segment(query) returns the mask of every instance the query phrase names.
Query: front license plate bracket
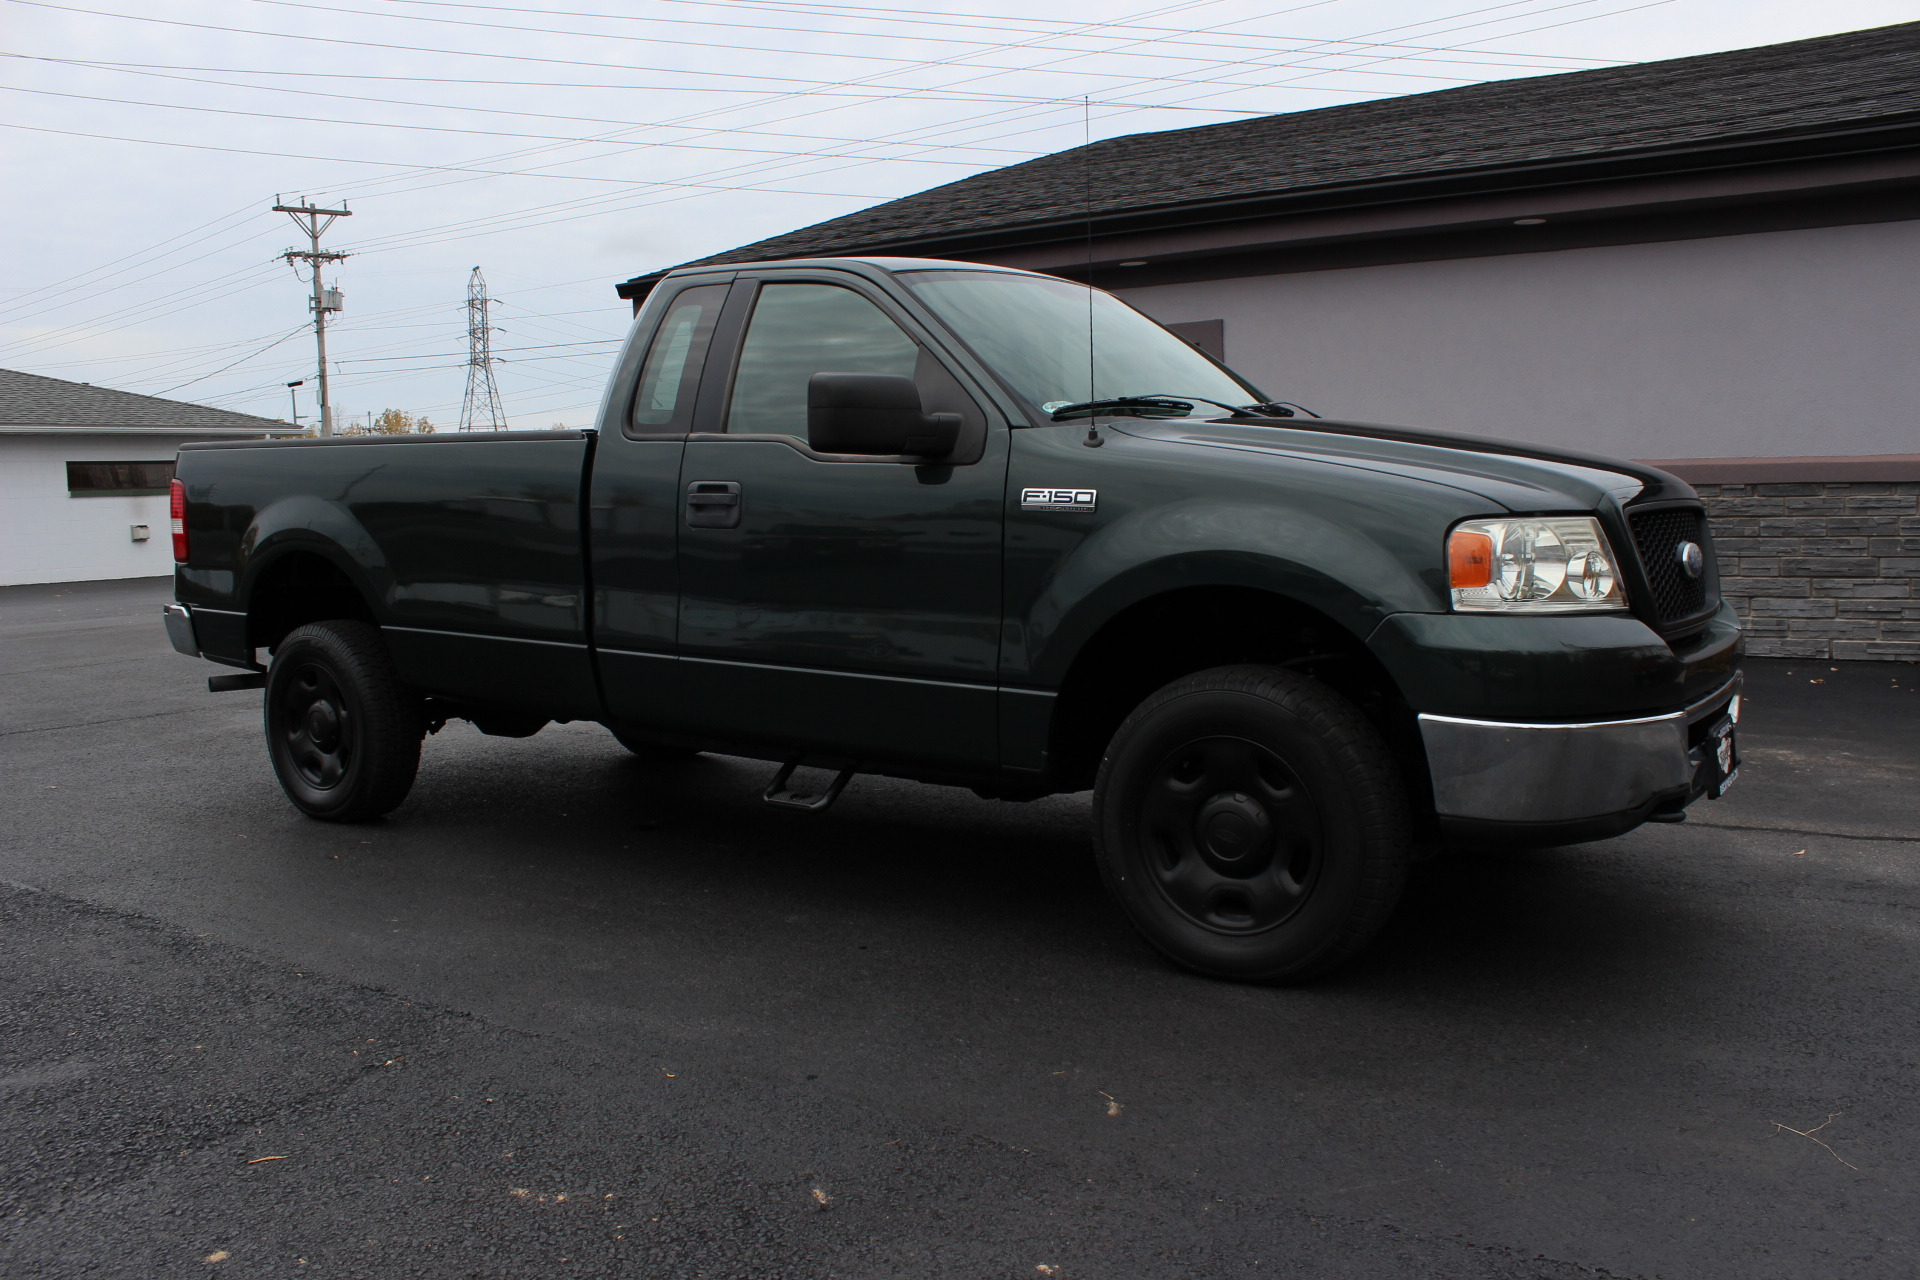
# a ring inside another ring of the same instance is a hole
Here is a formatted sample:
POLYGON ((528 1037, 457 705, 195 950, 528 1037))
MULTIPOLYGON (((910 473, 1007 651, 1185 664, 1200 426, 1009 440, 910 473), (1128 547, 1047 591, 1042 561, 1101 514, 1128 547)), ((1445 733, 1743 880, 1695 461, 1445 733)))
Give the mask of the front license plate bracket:
POLYGON ((1736 728, 1730 718, 1723 718, 1709 733, 1703 744, 1707 777, 1706 795, 1713 799, 1720 799, 1738 777, 1740 761, 1737 747, 1736 728))

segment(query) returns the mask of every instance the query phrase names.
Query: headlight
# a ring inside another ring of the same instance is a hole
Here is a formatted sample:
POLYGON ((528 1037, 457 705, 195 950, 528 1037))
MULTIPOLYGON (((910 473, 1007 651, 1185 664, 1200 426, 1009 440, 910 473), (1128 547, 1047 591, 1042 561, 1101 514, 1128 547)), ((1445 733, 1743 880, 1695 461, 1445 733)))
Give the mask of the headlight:
POLYGON ((1537 517, 1469 520, 1455 527, 1447 541, 1452 604, 1457 611, 1524 613, 1544 613, 1627 609, 1625 595, 1613 554, 1597 521, 1591 517, 1537 517))

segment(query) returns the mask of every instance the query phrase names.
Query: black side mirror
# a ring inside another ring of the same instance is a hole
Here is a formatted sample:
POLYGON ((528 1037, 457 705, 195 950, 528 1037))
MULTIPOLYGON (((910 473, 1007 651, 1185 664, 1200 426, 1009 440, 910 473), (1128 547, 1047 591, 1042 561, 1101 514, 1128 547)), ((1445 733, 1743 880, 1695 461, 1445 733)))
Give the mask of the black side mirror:
POLYGON ((808 431, 811 448, 823 453, 906 456, 936 458, 950 455, 957 443, 962 420, 959 414, 925 414, 917 384, 906 376, 829 372, 813 374, 808 386, 808 431))

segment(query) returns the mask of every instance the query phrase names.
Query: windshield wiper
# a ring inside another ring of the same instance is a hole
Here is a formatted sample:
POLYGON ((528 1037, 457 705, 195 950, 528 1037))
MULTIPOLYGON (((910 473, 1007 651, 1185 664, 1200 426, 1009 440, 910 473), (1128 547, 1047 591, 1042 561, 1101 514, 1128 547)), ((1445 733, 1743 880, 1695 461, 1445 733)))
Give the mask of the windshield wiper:
POLYGON ((1105 412, 1118 412, 1128 410, 1148 410, 1172 416, 1186 416, 1193 412, 1195 404, 1165 396, 1147 395, 1110 398, 1062 405, 1050 411, 1053 421, 1065 421, 1075 417, 1090 416, 1105 412))
POLYGON ((1050 413, 1055 422, 1104 413, 1123 413, 1128 410, 1140 410, 1177 417, 1191 415, 1197 403, 1210 405, 1224 410, 1235 418, 1294 417, 1296 408, 1312 417, 1320 416, 1300 406, 1278 401, 1264 402, 1240 406, 1187 393, 1175 395, 1154 393, 1145 395, 1117 397, 1059 406, 1050 413))

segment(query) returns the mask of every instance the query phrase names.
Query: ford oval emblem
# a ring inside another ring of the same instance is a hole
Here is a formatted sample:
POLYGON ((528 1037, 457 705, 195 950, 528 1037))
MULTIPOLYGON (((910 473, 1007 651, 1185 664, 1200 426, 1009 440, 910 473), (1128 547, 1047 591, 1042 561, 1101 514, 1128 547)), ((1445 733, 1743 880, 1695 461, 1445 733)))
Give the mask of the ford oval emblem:
POLYGON ((1675 550, 1676 558, 1683 573, 1690 579, 1698 579, 1702 576, 1705 566, 1704 551, 1699 544, 1690 540, 1686 540, 1679 543, 1675 550))

